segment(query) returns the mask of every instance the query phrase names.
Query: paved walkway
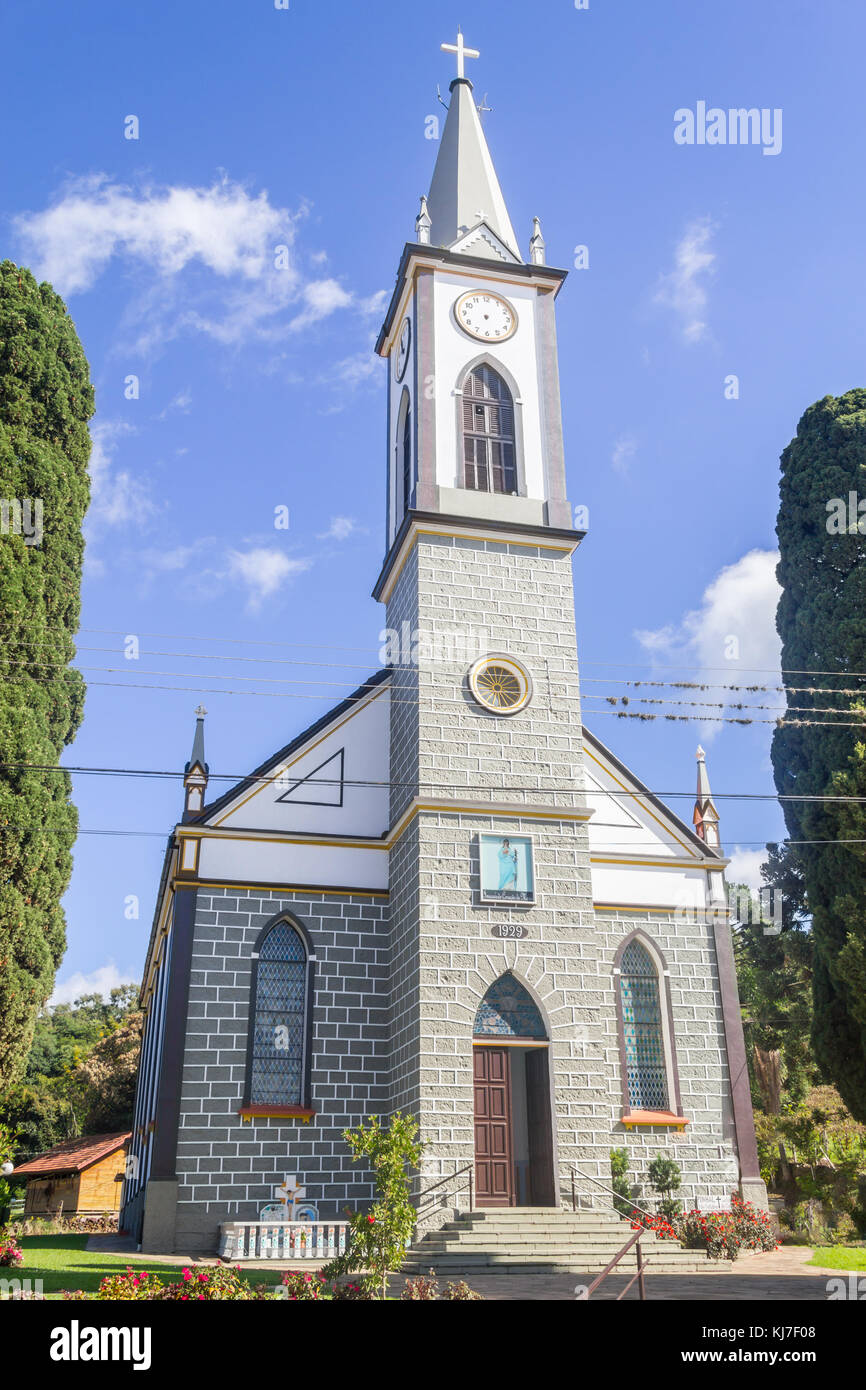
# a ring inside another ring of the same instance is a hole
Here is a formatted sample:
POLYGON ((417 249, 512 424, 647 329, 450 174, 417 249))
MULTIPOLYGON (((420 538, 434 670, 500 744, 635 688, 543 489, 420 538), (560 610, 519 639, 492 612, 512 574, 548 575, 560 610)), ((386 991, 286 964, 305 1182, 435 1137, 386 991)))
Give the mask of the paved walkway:
MULTIPOLYGON (((646 1274, 646 1292, 649 1301, 826 1301, 828 1278, 846 1276, 844 1271, 808 1266, 813 1253, 809 1247, 785 1246, 774 1252, 742 1254, 730 1272, 719 1273, 708 1259, 706 1269, 697 1273, 653 1275, 650 1267, 646 1274)), ((491 1301, 574 1301, 577 1286, 590 1284, 594 1276, 569 1273, 483 1274, 472 1272, 465 1277, 471 1286, 491 1301)), ((127 1236, 94 1234, 88 1241, 86 1249, 114 1255, 129 1255, 152 1264, 216 1265, 216 1257, 193 1257, 182 1254, 167 1255, 141 1254, 127 1236)), ((615 1300, 633 1274, 631 1270, 624 1275, 611 1275, 593 1296, 593 1300, 615 1300)), ((286 1268, 315 1270, 321 1262, 243 1261, 244 1268, 278 1271, 286 1268)), ((639 1298, 636 1284, 625 1297, 626 1301, 639 1298)), ((440 1277, 440 1283, 460 1277, 454 1274, 440 1277)))
MULTIPOLYGON (((708 1259, 706 1270, 680 1275, 667 1273, 654 1275, 649 1267, 646 1276, 647 1301, 827 1301, 827 1279, 846 1275, 844 1271, 808 1266, 814 1252, 808 1247, 788 1246, 774 1252, 741 1254, 730 1272, 719 1273, 708 1259)), ((474 1275, 466 1281, 489 1300, 532 1300, 559 1301, 575 1299, 577 1286, 590 1284, 594 1275, 553 1274, 474 1275)), ((634 1270, 622 1275, 610 1275, 593 1295, 593 1300, 615 1300, 628 1282, 634 1270)), ((639 1293, 636 1283, 625 1296, 625 1301, 638 1300, 639 1293)))

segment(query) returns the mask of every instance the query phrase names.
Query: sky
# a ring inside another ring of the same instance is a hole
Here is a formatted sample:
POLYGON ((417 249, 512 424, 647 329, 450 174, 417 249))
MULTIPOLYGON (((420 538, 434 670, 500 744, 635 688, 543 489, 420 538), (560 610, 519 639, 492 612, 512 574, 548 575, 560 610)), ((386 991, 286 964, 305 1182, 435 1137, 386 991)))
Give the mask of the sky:
MULTIPOLYGON (((97 400, 78 659, 89 685, 83 726, 63 760, 70 766, 174 772, 167 778, 75 774, 81 830, 67 896, 68 944, 55 999, 140 977, 166 837, 182 812, 181 772, 192 742, 195 706, 204 701, 211 777, 239 778, 376 670, 383 612, 369 594, 383 559, 385 368, 371 350, 436 154, 434 115, 442 124, 454 59, 438 48, 461 30, 482 56, 468 65, 495 165, 523 251, 539 215, 551 264, 571 270, 557 306, 569 498, 588 510, 588 533, 573 562, 585 723, 690 822, 698 740, 706 746, 713 792, 771 795, 770 723, 697 723, 706 707, 664 705, 696 722, 619 720, 609 699, 729 700, 730 692, 629 688, 636 679, 778 684, 774 560, 779 456, 811 402, 864 384, 863 327, 866 317, 862 80, 866 11, 859 0, 588 1, 407 6, 394 0, 187 0, 174 7, 5 0, 0 34, 7 60, 0 102, 0 254, 30 267, 65 297, 91 365, 97 400), (763 144, 677 142, 699 105, 767 110, 763 144)), ((719 800, 722 838, 738 877, 756 881, 764 843, 784 833, 774 801, 719 800)), ((752 715, 771 722, 782 698, 771 691, 750 698, 771 707, 752 715)))

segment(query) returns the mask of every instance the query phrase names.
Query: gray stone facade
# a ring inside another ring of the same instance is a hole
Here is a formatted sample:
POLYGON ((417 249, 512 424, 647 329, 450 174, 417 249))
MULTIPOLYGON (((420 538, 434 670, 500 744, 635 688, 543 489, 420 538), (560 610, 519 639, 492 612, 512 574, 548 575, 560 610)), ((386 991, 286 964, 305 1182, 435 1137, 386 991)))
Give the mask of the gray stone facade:
POLYGON ((373 1193, 368 1174, 354 1168, 341 1135, 346 1128, 387 1110, 390 1056, 388 1015, 389 957, 387 904, 382 897, 295 892, 284 893, 202 887, 198 890, 177 1154, 178 1193, 175 1249, 192 1252, 215 1250, 220 1221, 256 1218, 261 1206, 274 1199, 274 1189, 287 1174, 300 1175, 323 1218, 341 1216, 344 1204, 368 1201, 373 1193), (243 1123, 238 1113, 244 1093, 253 949, 263 926, 283 910, 294 914, 307 930, 316 955, 311 1073, 312 1122, 257 1117, 243 1123))
POLYGON ((682 1164, 685 1200, 709 1207, 728 1201, 732 1186, 730 1094, 720 996, 710 928, 645 911, 593 912, 587 820, 573 818, 583 810, 581 728, 570 556, 555 550, 454 537, 422 536, 399 577, 387 608, 390 628, 411 614, 419 632, 484 628, 484 650, 508 652, 531 670, 535 695, 526 710, 508 719, 481 710, 465 689, 466 665, 439 661, 396 672, 392 720, 392 770, 395 819, 413 791, 423 808, 426 798, 514 806, 514 815, 419 809, 391 851, 391 1009, 394 1029, 391 1104, 415 1112, 428 1148, 423 1173, 430 1184, 472 1162, 474 1156, 472 1026, 483 993, 507 969, 530 990, 549 1028, 556 1171, 562 1200, 571 1199, 571 1168, 580 1169, 574 1188, 587 1206, 606 1201, 589 1177, 610 1185, 610 1147, 625 1145, 632 1157, 631 1180, 642 1185, 648 1161, 663 1150, 682 1164), (666 959, 683 1109, 690 1122, 684 1135, 663 1128, 625 1133, 613 958, 623 939, 642 929, 666 959), (536 902, 528 907, 503 909, 479 903, 478 834, 483 831, 534 835, 536 902), (501 942, 492 933, 502 920, 520 921, 529 934, 520 941, 501 942))

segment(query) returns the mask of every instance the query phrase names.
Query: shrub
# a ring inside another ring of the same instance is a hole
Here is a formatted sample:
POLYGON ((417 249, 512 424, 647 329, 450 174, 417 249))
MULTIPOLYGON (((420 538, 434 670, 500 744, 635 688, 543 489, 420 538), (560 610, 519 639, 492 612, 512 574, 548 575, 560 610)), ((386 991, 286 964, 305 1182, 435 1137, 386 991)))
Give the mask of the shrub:
POLYGON ((652 1218, 635 1215, 634 1229, 641 1226, 656 1233, 662 1239, 678 1239, 686 1249, 705 1249, 709 1259, 727 1258, 734 1261, 742 1249, 773 1251, 779 1244, 768 1215, 734 1194, 730 1212, 715 1212, 703 1213, 697 1209, 675 1215, 670 1221, 660 1216, 652 1218))
POLYGON ((671 1220, 682 1213, 683 1207, 679 1199, 674 1198, 673 1193, 681 1187, 681 1167, 675 1160, 660 1154, 648 1166, 648 1176, 654 1190, 661 1195, 658 1204, 659 1213, 671 1220))
POLYGON ((424 1147, 418 1140, 418 1125, 412 1116, 393 1115, 387 1130, 381 1127, 377 1118, 373 1117, 367 1126, 345 1131, 343 1136, 351 1151, 353 1163, 365 1157, 373 1169, 378 1197, 369 1212, 348 1212, 350 1231, 347 1254, 326 1267, 327 1276, 365 1270, 364 1282, 382 1298, 386 1297, 388 1275, 400 1268, 415 1227, 416 1215, 410 1199, 408 1168, 417 1168, 424 1147))
POLYGON ((417 1301, 436 1300, 439 1296, 439 1288, 434 1270, 430 1269, 428 1277, 420 1276, 407 1280, 401 1297, 402 1301, 417 1301))
POLYGON ((629 1165, 628 1151, 624 1148, 615 1148, 610 1150, 611 1180, 611 1188, 617 1195, 612 1203, 621 1216, 627 1217, 632 1216, 633 1206, 631 1202, 631 1188, 626 1176, 629 1165))
POLYGON ((23 1252, 11 1236, 2 1236, 0 1240, 0 1267, 11 1267, 23 1264, 23 1252))
POLYGON ((441 1296, 442 1300, 467 1301, 482 1301, 484 1296, 467 1285, 464 1280, 448 1282, 441 1296))
POLYGON ((286 1289, 285 1298, 290 1301, 307 1300, 331 1300, 334 1296, 331 1286, 324 1282, 320 1274, 298 1271, 286 1271, 281 1281, 281 1286, 286 1289))
POLYGON ((166 1286, 144 1296, 162 1300, 181 1301, 227 1301, 231 1300, 254 1301, 273 1298, 274 1294, 263 1286, 252 1288, 242 1276, 238 1268, 227 1266, 218 1266, 213 1268, 194 1270, 185 1267, 180 1281, 166 1286))
POLYGON ((93 1297, 97 1300, 139 1300, 151 1298, 163 1288, 162 1281, 155 1275, 128 1267, 125 1272, 105 1277, 101 1282, 97 1292, 93 1297))

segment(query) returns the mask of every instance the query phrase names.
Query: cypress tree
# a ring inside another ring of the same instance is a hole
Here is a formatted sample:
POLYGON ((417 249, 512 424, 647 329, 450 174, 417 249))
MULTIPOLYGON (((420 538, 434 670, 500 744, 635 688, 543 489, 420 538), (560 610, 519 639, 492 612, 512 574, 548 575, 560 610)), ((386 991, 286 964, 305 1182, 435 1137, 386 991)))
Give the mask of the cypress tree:
MULTIPOLYGON (((786 723, 774 732, 772 754, 775 782, 780 796, 866 795, 866 716, 864 712, 866 657, 866 508, 861 516, 857 501, 866 498, 866 389, 854 389, 839 398, 828 396, 805 411, 793 440, 783 452, 777 532, 781 559, 776 573, 783 588, 777 613, 790 719, 816 721, 811 727, 786 723)), ((838 1089, 854 1117, 866 1121, 866 846, 838 841, 866 840, 866 804, 798 801, 782 802, 790 840, 806 842, 789 846, 786 852, 802 880, 814 938, 812 1043, 817 1064, 838 1089)))
POLYGON ((95 409, 87 361, 64 303, 48 284, 38 285, 30 272, 6 260, 0 266, 0 564, 0 1089, 23 1072, 38 1010, 49 997, 66 942, 61 897, 69 882, 77 821, 68 774, 34 769, 54 766, 81 723, 84 697, 83 677, 69 666, 78 623, 83 552, 82 522, 89 500, 87 466, 91 444, 87 424, 95 409))

